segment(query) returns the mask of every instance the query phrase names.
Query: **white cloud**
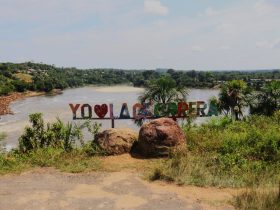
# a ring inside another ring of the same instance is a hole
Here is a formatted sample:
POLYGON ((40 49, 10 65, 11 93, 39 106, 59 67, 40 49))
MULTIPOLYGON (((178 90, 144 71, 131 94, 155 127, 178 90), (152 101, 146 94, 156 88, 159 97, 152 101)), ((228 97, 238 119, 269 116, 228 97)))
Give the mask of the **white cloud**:
MULTIPOLYGON (((143 1, 135 0, 79 0, 50 0, 46 1, 38 0, 20 0, 6 1, 0 0, 1 4, 0 11, 0 24, 5 24, 0 29, 0 61, 16 61, 23 57, 27 60, 41 61, 61 66, 94 67, 139 68, 155 68, 159 66, 165 66, 180 69, 233 69, 280 68, 280 63, 278 49, 280 49, 280 6, 270 7, 275 0, 268 0, 244 1, 233 6, 224 8, 210 7, 191 16, 187 14, 178 16, 175 13, 163 19, 142 15, 148 12, 157 15, 167 15, 170 11, 157 0, 145 0, 145 11, 143 11, 143 1), (92 24, 96 20, 97 24, 92 24)), ((173 2, 180 4, 179 0, 173 2)))
POLYGON ((193 52, 202 52, 205 50, 200 46, 193 46, 192 49, 193 52))
POLYGON ((145 0, 144 3, 144 8, 145 12, 157 15, 166 15, 170 12, 169 11, 168 7, 164 6, 160 1, 161 0, 145 0))
POLYGON ((237 30, 236 26, 232 23, 220 23, 222 24, 218 24, 216 28, 219 32, 227 34, 233 34, 237 32, 237 30))
POLYGON ((276 5, 273 1, 269 0, 259 0, 259 2, 258 0, 254 6, 254 9, 260 14, 268 14, 276 11, 274 10, 277 10, 277 3, 276 5))
POLYGON ((265 41, 257 42, 256 45, 258 48, 271 49, 277 49, 279 48, 280 50, 280 39, 274 39, 276 40, 269 41, 265 41))
POLYGON ((205 13, 206 15, 211 17, 212 16, 218 15, 220 13, 218 12, 211 7, 208 7, 205 11, 205 13))
POLYGON ((219 48, 222 50, 231 50, 232 48, 228 45, 223 45, 219 48))

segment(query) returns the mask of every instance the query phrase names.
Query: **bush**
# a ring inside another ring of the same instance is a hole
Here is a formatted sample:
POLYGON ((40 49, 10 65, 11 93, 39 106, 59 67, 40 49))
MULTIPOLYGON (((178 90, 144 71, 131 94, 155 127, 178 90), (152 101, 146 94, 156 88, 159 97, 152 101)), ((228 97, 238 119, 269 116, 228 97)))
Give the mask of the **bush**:
POLYGON ((72 151, 77 144, 83 147, 80 149, 88 155, 105 155, 104 151, 96 144, 95 139, 95 135, 99 132, 100 128, 100 124, 96 123, 92 123, 88 121, 80 125, 67 122, 67 124, 63 123, 59 118, 53 123, 49 123, 45 124, 41 113, 29 114, 31 126, 25 128, 24 134, 19 138, 19 153, 26 153, 30 151, 36 150, 40 148, 54 148, 61 149, 67 152, 72 151), (91 134, 92 138, 89 142, 85 144, 83 138, 83 130, 86 129, 91 134))
POLYGON ((81 132, 81 128, 78 126, 71 123, 64 124, 59 118, 57 121, 51 124, 49 123, 45 124, 41 113, 36 113, 34 114, 30 114, 29 116, 31 124, 31 127, 26 127, 23 135, 19 139, 19 148, 20 152, 26 152, 31 150, 35 150, 39 148, 45 148, 49 147, 56 148, 61 148, 67 151, 73 149, 74 145, 75 145, 76 141, 80 141, 81 144, 83 144, 83 136, 81 132))
POLYGON ((242 121, 232 121, 226 118, 211 120, 210 122, 198 127, 185 128, 187 139, 187 155, 181 154, 183 152, 179 151, 171 155, 169 159, 163 161, 163 164, 155 168, 153 173, 162 174, 156 176, 173 180, 179 183, 200 185, 229 186, 233 187, 246 186, 254 186, 275 184, 280 177, 280 127, 276 118, 260 116, 251 116, 242 121))
POLYGON ((1 85, 0 83, 0 95, 7 95, 12 92, 14 91, 14 86, 9 83, 8 83, 1 85))
POLYGON ((24 81, 20 80, 14 80, 12 83, 12 84, 14 87, 15 91, 19 92, 23 92, 28 89, 29 85, 29 84, 24 81))

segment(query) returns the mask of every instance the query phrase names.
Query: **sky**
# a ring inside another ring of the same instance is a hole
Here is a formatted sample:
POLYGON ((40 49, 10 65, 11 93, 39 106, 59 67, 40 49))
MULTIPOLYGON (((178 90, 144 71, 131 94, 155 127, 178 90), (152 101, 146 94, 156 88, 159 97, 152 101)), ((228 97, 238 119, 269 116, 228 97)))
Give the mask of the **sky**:
POLYGON ((85 68, 108 68, 141 69, 170 68, 184 70, 194 69, 199 70, 227 70, 280 69, 280 0, 0 0, 0 62, 24 62, 28 61, 41 62, 58 66, 85 68))

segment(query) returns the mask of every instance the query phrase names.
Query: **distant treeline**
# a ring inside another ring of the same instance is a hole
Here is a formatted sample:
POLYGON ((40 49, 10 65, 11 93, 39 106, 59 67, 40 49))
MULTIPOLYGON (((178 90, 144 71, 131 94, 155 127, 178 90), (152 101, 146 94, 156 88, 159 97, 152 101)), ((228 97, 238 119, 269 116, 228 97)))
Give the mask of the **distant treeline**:
POLYGON ((39 63, 28 62, 24 63, 0 63, 0 95, 6 95, 12 92, 24 92, 25 90, 50 92, 54 89, 61 89, 77 87, 88 85, 105 85, 128 84, 138 87, 145 87, 149 80, 157 78, 163 74, 169 74, 176 82, 180 86, 192 88, 210 88, 217 87, 224 82, 236 79, 237 80, 244 80, 248 85, 258 89, 268 80, 280 79, 280 70, 254 71, 197 71, 193 70, 189 71, 182 71, 170 69, 165 71, 145 70, 130 70, 108 69, 88 69, 66 68, 61 68, 50 65, 39 63))

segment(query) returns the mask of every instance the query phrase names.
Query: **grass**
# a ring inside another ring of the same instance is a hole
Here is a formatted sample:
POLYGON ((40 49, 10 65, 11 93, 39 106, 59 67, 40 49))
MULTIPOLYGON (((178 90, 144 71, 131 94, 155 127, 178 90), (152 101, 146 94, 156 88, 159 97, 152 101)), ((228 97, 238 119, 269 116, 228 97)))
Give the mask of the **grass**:
POLYGON ((231 204, 237 209, 252 210, 276 210, 280 209, 280 195, 278 186, 280 182, 280 131, 279 118, 258 116, 252 116, 243 121, 232 122, 229 118, 213 119, 208 123, 201 126, 184 126, 184 130, 187 137, 187 147, 176 151, 170 154, 169 158, 161 160, 159 164, 154 166, 147 174, 148 180, 162 180, 171 181, 181 185, 211 186, 220 187, 247 188, 240 194, 235 196, 231 204))
POLYGON ((172 181, 180 185, 210 186, 219 187, 232 187, 259 186, 263 185, 272 186, 278 182, 279 178, 279 168, 274 165, 269 165, 260 169, 256 169, 254 163, 248 165, 248 169, 240 168, 237 166, 229 170, 225 170, 218 161, 214 157, 210 159, 204 154, 198 155, 198 154, 189 152, 186 156, 176 152, 171 157, 167 159, 163 159, 156 165, 147 173, 148 179, 152 181, 159 179, 168 181, 172 181))
POLYGON ((63 149, 53 148, 48 147, 30 151, 27 153, 20 153, 17 151, 13 151, 5 154, 0 152, 0 175, 11 174, 18 174, 25 171, 31 170, 37 167, 53 167, 63 172, 76 173, 98 171, 115 172, 124 170, 141 172, 148 171, 160 162, 160 159, 155 159, 151 160, 134 159, 128 155, 120 156, 109 156, 91 155, 85 150, 81 148, 65 152, 63 149))
POLYGON ((232 204, 236 209, 251 210, 279 210, 280 208, 280 198, 279 189, 265 189, 267 190, 261 189, 249 189, 237 196, 236 196, 232 202, 232 204))
POLYGON ((33 79, 32 81, 32 76, 28 74, 20 73, 18 73, 14 75, 16 76, 16 77, 21 80, 27 83, 32 83, 33 79))
POLYGON ((61 149, 47 148, 43 148, 45 149, 40 149, 23 154, 16 152, 11 152, 7 154, 0 154, 0 175, 12 173, 19 173, 37 167, 53 167, 62 171, 66 172, 77 173, 82 172, 95 171, 101 169, 102 165, 100 159, 94 156, 88 156, 82 151, 77 149, 70 152, 65 152, 61 149))
POLYGON ((199 127, 185 127, 185 131, 187 138, 187 148, 174 152, 168 159, 160 161, 161 163, 153 168, 148 175, 150 180, 161 179, 174 181, 179 184, 190 184, 200 186, 233 187, 246 187, 273 186, 279 182, 280 178, 280 127, 274 118, 257 116, 253 116, 244 121, 232 122, 228 119, 214 120, 206 124, 199 127))

